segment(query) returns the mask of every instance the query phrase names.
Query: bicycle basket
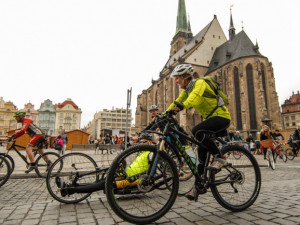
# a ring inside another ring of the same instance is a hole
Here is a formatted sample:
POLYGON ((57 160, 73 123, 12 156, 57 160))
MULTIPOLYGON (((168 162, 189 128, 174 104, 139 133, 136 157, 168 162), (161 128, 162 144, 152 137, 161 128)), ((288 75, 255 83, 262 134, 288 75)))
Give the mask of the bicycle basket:
POLYGON ((273 139, 265 139, 267 140, 263 140, 262 139, 261 144, 264 148, 269 148, 273 147, 273 139))

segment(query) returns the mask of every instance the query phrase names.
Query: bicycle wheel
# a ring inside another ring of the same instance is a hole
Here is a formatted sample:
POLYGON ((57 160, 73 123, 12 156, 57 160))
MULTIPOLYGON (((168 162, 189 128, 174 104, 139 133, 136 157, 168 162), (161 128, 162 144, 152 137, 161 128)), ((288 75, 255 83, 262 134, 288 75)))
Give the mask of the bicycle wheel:
MULTIPOLYGON (((79 193, 77 188, 81 188, 88 185, 97 183, 99 180, 99 174, 96 173, 97 163, 89 156, 83 153, 77 152, 75 153, 69 153, 61 157, 53 163, 49 170, 46 178, 46 182, 47 188, 51 196, 58 201, 64 203, 77 203, 85 199, 90 196, 93 192, 83 193, 79 193), (89 171, 95 171, 95 173, 86 175, 89 171)), ((104 179, 103 182, 104 185, 104 179)))
POLYGON ((169 155, 163 151, 158 151, 155 145, 136 145, 124 151, 114 159, 107 174, 105 185, 105 190, 108 203, 116 214, 123 219, 129 222, 139 224, 151 223, 165 215, 172 206, 177 196, 179 181, 178 174, 175 163, 169 155), (154 176, 149 180, 150 177, 147 174, 148 170, 154 173, 154 176), (123 169, 123 161, 126 162, 127 167, 123 169), (154 164, 158 165, 150 168, 148 166, 154 164), (157 169, 157 167, 164 168, 162 169, 157 169))
POLYGON ((2 156, 0 156, 0 187, 6 183, 9 178, 9 177, 11 173, 11 171, 10 164, 6 158, 2 156))
POLYGON ((269 165, 273 171, 274 169, 275 171, 275 161, 274 157, 272 153, 272 151, 273 150, 269 149, 267 151, 269 161, 269 165))
POLYGON ((293 160, 295 157, 294 153, 292 148, 288 148, 286 151, 287 157, 289 160, 293 160))
POLYGON ((6 158, 10 164, 11 170, 11 175, 13 171, 14 171, 15 165, 13 158, 9 155, 4 153, 0 153, 0 155, 6 158))
POLYGON ((38 176, 46 178, 48 170, 53 162, 57 160, 60 156, 60 155, 54 152, 46 152, 46 153, 39 155, 39 156, 35 162, 36 165, 35 170, 38 175, 38 176), (49 161, 50 159, 50 162, 47 162, 47 158, 46 160, 47 157, 49 161))
POLYGON ((287 154, 285 150, 281 148, 280 151, 281 159, 284 161, 282 162, 287 162, 287 154))
POLYGON ((222 168, 222 170, 214 175, 212 173, 212 183, 210 187, 212 193, 214 197, 220 205, 229 210, 234 211, 241 211, 249 207, 254 203, 258 196, 260 191, 261 185, 261 175, 259 166, 254 156, 250 152, 243 148, 239 146, 235 145, 229 145, 221 149, 222 154, 227 156, 226 161, 227 159, 228 165, 226 168, 222 168), (234 154, 227 154, 235 151, 242 153, 240 159, 235 159, 234 154))

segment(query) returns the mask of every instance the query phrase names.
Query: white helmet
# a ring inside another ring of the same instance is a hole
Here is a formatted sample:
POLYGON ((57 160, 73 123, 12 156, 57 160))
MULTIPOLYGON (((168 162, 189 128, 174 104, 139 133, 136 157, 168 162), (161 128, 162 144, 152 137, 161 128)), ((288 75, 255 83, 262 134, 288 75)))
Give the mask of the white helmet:
POLYGON ((149 108, 149 112, 153 110, 158 110, 158 107, 155 105, 151 105, 149 108))
POLYGON ((177 65, 174 69, 171 74, 171 78, 173 78, 175 76, 179 75, 183 75, 188 74, 192 76, 194 71, 194 70, 191 64, 179 64, 181 65, 177 65))

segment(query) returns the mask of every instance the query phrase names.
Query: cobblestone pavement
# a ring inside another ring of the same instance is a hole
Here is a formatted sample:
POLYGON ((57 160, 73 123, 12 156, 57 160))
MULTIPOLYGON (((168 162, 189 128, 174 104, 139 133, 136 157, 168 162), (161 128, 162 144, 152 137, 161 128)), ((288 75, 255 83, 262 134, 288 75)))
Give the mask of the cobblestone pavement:
MULTIPOLYGON (((279 161, 276 165, 276 170, 265 167, 266 163, 261 156, 256 156, 261 167, 262 179, 262 188, 259 196, 255 203, 248 209, 242 212, 234 213, 227 210, 220 206, 212 196, 210 192, 204 195, 200 195, 198 202, 192 202, 183 197, 178 196, 176 201, 171 210, 162 218, 155 223, 160 224, 182 224, 186 225, 193 224, 272 224, 300 224, 300 156, 286 163, 279 161)), ((66 225, 71 224, 128 224, 113 213, 106 201, 106 198, 102 191, 93 193, 89 198, 77 204, 63 204, 58 202, 51 197, 48 192, 45 184, 45 180, 41 178, 34 178, 36 175, 26 176, 17 176, 24 173, 24 163, 16 156, 12 154, 16 161, 15 179, 11 178, 4 186, 0 187, 0 224, 6 225, 11 224, 20 224, 24 225, 43 224, 47 225, 60 224, 66 225)), ((95 154, 94 150, 87 153, 93 157, 100 166, 104 161, 107 164, 102 166, 108 166, 111 161, 117 153, 110 155, 95 154)))

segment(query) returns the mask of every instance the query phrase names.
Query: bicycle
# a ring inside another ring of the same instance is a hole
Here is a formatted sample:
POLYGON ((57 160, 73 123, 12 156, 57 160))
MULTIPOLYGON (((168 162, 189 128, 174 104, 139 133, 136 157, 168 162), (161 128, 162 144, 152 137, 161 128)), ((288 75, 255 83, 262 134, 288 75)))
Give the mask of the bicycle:
MULTIPOLYGON (((38 149, 33 149, 34 157, 36 158, 35 161, 35 170, 36 174, 40 177, 46 177, 48 169, 49 169, 50 165, 51 164, 47 163, 45 157, 46 157, 52 162, 53 162, 60 157, 59 154, 52 152, 48 152, 41 154, 38 149)), ((9 161, 11 169, 10 176, 13 172, 15 167, 15 164, 14 160, 9 154, 10 151, 13 150, 17 153, 26 164, 27 168, 30 164, 30 163, 27 159, 27 157, 22 154, 17 148, 18 147, 22 149, 26 149, 26 147, 24 146, 19 145, 15 144, 16 140, 13 140, 8 142, 12 142, 11 146, 8 148, 6 153, 0 153, 0 155, 4 157, 9 161)))
POLYGON ((276 164, 277 157, 278 157, 284 161, 282 162, 287 162, 287 154, 285 150, 284 151, 283 146, 286 144, 282 143, 275 143, 275 153, 274 160, 276 164))
POLYGON ((0 155, 0 187, 6 183, 9 178, 9 177, 11 173, 11 169, 10 165, 8 161, 4 156, 0 155))
POLYGON ((294 146, 292 148, 288 148, 286 149, 287 157, 289 160, 293 160, 298 154, 299 153, 299 149, 297 144, 296 142, 298 141, 292 141, 294 142, 290 145, 291 147, 293 143, 294 146))
POLYGON ((266 158, 268 162, 268 167, 272 169, 273 170, 275 170, 275 158, 274 160, 275 154, 276 154, 274 148, 273 150, 273 146, 274 140, 272 139, 265 139, 267 140, 262 140, 261 143, 263 147, 267 149, 266 158))
MULTIPOLYGON (((117 215, 128 222, 141 224, 150 223, 160 218, 168 212, 176 200, 179 183, 178 171, 174 161, 163 149, 168 136, 174 136, 175 134, 189 141, 198 147, 205 148, 205 146, 187 135, 173 128, 169 120, 172 116, 176 114, 172 109, 165 113, 164 117, 166 124, 164 131, 162 133, 153 131, 148 131, 160 135, 160 140, 159 145, 155 146, 149 145, 137 145, 130 148, 123 152, 114 159, 106 175, 105 190, 107 200, 110 206, 117 215), (124 160, 128 166, 135 159, 137 155, 144 152, 149 152, 148 164, 146 168, 143 172, 139 171, 135 174, 127 175, 125 170, 121 172, 122 178, 130 182, 136 182, 139 192, 126 195, 120 195, 120 189, 116 190, 115 182, 119 180, 120 174, 119 169, 124 160)), ((198 174, 198 171, 190 158, 179 141, 175 143, 173 151, 181 154, 184 160, 187 164, 196 180, 196 185, 198 186, 200 194, 205 194, 210 187, 214 197, 221 206, 232 211, 241 211, 251 206, 255 201, 260 191, 261 183, 261 176, 259 167, 257 161, 251 153, 240 146, 236 145, 229 145, 218 136, 222 133, 205 131, 212 139, 220 142, 226 146, 221 149, 222 155, 226 155, 228 164, 217 173, 211 172, 209 167, 211 155, 208 151, 206 161, 204 162, 204 170, 202 174, 198 174), (235 151, 240 152, 241 158, 236 160, 231 153, 235 151)))

